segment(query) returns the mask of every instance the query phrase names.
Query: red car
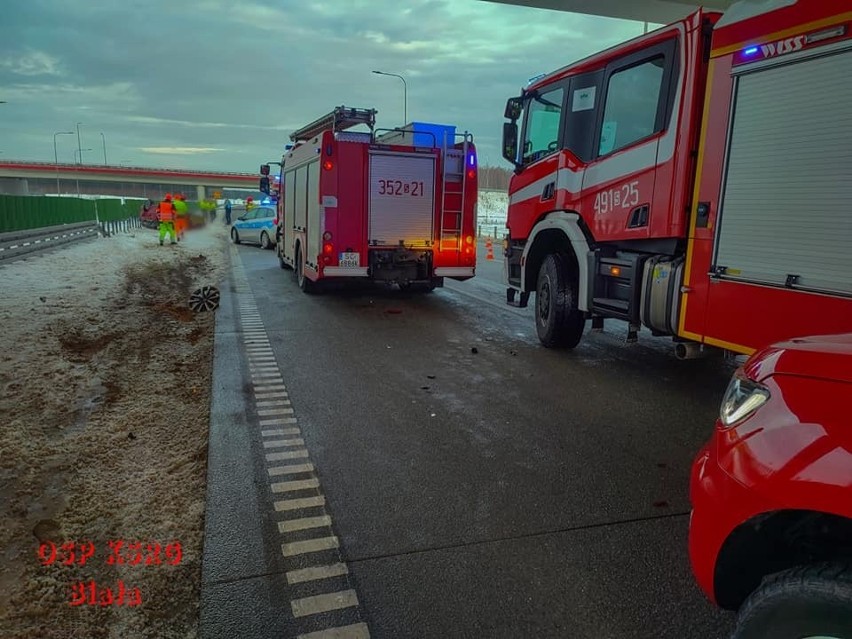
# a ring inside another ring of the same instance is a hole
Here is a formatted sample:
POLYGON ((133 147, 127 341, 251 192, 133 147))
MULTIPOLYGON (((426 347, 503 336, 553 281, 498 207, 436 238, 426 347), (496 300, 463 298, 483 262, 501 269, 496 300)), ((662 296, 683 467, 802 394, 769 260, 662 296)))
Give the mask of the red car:
POLYGON ((734 639, 852 638, 852 334, 795 339, 759 350, 736 372, 726 392, 712 439, 693 463, 690 492, 693 509, 690 522, 689 549, 694 575, 706 595, 720 607, 739 611, 734 639))

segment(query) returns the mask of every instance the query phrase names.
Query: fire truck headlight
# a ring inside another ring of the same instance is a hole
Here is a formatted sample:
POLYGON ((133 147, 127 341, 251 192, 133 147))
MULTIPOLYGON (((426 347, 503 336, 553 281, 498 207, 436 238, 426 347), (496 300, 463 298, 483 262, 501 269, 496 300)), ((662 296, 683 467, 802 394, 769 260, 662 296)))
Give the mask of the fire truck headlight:
POLYGON ((764 386, 748 379, 740 369, 734 375, 724 395, 720 410, 720 420, 727 428, 744 420, 750 416, 770 399, 769 390, 764 386))

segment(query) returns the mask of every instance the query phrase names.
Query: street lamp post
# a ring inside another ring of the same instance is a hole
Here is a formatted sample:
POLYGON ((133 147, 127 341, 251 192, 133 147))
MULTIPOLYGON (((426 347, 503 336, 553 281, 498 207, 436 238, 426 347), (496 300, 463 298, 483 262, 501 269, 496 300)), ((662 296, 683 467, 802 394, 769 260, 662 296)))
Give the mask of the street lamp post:
POLYGON ((373 70, 372 73, 381 75, 385 75, 399 78, 403 82, 404 88, 404 120, 403 127, 408 123, 407 112, 407 84, 405 79, 402 75, 375 70, 373 70))
POLYGON ((100 133, 100 134, 102 138, 103 146, 104 164, 106 167, 107 163, 107 158, 106 149, 105 136, 103 132, 100 133))
POLYGON ((77 122, 79 123, 76 123, 76 131, 78 139, 78 149, 80 157, 79 162, 82 163, 82 154, 83 150, 81 145, 80 128, 81 123, 77 122))
POLYGON ((57 143, 57 139, 56 139, 58 135, 74 135, 74 132, 55 132, 53 135, 53 139, 55 156, 56 180, 57 196, 60 195, 59 174, 58 162, 57 143))
POLYGON ((75 162, 77 165, 77 176, 76 180, 77 194, 78 198, 80 197, 79 176, 79 166, 82 162, 81 163, 82 157, 82 151, 92 151, 92 149, 88 149, 81 149, 75 150, 74 154, 75 158, 75 162), (80 158, 81 159, 77 160, 78 153, 80 158))

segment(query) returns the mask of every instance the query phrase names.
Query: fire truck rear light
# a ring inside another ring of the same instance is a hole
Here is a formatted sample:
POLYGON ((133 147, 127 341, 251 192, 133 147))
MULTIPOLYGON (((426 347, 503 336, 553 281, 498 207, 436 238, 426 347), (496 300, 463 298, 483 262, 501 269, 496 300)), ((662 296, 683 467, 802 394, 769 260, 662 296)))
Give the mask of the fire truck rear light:
POLYGON ((323 163, 323 168, 328 171, 332 169, 334 165, 332 161, 330 160, 325 160, 323 163))
POLYGON ((469 179, 474 179, 476 176, 476 171, 473 169, 472 169, 468 171, 467 175, 469 179))
POLYGON ((466 242, 468 245, 472 245, 474 240, 475 239, 471 236, 467 236, 466 238, 466 242))
POLYGON ((332 233, 328 231, 326 231, 323 235, 323 240, 327 242, 331 240, 332 238, 332 233))
POLYGON ((468 254, 472 254, 473 252, 473 248, 469 246, 467 247, 466 248, 466 253, 468 254))
POLYGON ((609 269, 610 275, 617 277, 621 275, 621 268, 617 266, 610 266, 609 269))
POLYGON ((329 243, 325 243, 323 247, 323 250, 326 255, 330 255, 333 253, 334 249, 333 244, 329 243))
POLYGON ((753 47, 746 48, 742 53, 746 56, 750 56, 755 54, 758 52, 759 48, 755 46, 751 46, 753 47))

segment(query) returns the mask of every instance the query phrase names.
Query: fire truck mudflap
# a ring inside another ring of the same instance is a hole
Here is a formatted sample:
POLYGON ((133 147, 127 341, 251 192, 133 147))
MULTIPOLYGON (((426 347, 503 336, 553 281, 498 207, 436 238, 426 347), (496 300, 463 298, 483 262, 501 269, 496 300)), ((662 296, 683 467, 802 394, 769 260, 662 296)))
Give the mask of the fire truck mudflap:
POLYGON ((427 281, 431 279, 435 213, 435 155, 371 151, 369 165, 368 238, 370 248, 369 259, 371 276, 377 280, 402 282, 427 281))

